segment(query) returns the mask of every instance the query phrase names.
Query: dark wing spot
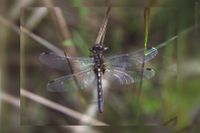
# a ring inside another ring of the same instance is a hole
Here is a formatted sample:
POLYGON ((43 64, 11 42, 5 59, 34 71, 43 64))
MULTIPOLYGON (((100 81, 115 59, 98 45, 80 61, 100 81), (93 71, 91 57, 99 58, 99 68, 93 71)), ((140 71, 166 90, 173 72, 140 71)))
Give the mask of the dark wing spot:
POLYGON ((153 69, 149 68, 146 68, 146 70, 151 71, 153 69))
POLYGON ((147 48, 148 50, 153 48, 151 47, 153 46, 148 46, 147 48))
POLYGON ((49 84, 56 82, 54 81, 56 80, 53 80, 49 81, 49 84))
POLYGON ((48 52, 43 52, 42 55, 50 55, 52 53, 48 52))

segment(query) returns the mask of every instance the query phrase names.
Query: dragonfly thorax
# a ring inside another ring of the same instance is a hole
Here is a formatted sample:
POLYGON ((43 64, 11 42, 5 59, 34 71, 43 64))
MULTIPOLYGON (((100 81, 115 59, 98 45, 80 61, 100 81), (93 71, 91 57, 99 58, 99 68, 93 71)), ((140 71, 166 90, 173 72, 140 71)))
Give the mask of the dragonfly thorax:
POLYGON ((103 47, 105 46, 97 44, 93 46, 91 50, 90 50, 92 54, 91 57, 93 57, 94 66, 93 64, 95 74, 98 75, 98 73, 100 70, 103 74, 105 70, 105 67, 104 63, 103 54, 101 54, 109 48, 107 47, 103 47))

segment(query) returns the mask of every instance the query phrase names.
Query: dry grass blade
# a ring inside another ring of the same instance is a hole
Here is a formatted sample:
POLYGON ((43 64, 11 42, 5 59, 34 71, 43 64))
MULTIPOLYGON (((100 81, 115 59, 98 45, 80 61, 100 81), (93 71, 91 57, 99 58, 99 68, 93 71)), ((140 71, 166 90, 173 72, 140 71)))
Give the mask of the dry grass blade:
POLYGON ((63 51, 59 49, 49 42, 38 36, 34 34, 30 31, 24 27, 22 26, 20 26, 20 29, 21 33, 24 33, 33 39, 38 42, 42 45, 49 49, 50 50, 61 56, 65 56, 64 55, 63 51))
POLYGON ((1 16, 0 17, 0 23, 5 24, 3 25, 7 26, 19 34, 23 33, 27 35, 33 39, 34 40, 38 42, 45 47, 52 51, 61 56, 65 56, 64 55, 63 51, 56 47, 51 43, 44 39, 36 35, 30 31, 26 28, 22 26, 20 26, 20 29, 10 21, 5 18, 1 16))
MULTIPOLYGON (((47 7, 48 7, 52 20, 53 21, 56 28, 56 30, 58 33, 58 38, 60 42, 60 44, 63 44, 64 40, 65 42, 66 40, 71 38, 71 36, 65 20, 65 18, 62 11, 60 7, 56 7, 54 6, 52 1, 50 0, 43 0, 44 5, 47 7)), ((73 47, 69 47, 65 48, 68 54, 71 55, 75 56, 76 54, 76 49, 73 47)), ((63 45, 62 46, 63 48, 63 45)))
POLYGON ((110 15, 111 7, 109 6, 106 13, 105 17, 99 31, 98 35, 96 39, 95 44, 99 44, 103 45, 104 37, 105 37, 106 29, 108 21, 110 15))
MULTIPOLYGON (((147 49, 148 36, 149 32, 149 25, 150 19, 149 21, 150 17, 150 7, 145 7, 144 10, 144 18, 145 26, 144 30, 145 28, 144 32, 145 30, 144 41, 144 48, 147 49)), ((145 52, 144 50, 143 57, 142 65, 141 74, 141 81, 139 85, 138 92, 137 100, 138 102, 138 106, 140 103, 140 98, 142 91, 143 80, 144 76, 143 78, 144 71, 145 61, 144 63, 145 59, 145 52)))
MULTIPOLYGON (((50 0, 43 0, 44 5, 49 9, 51 16, 52 19, 56 28, 57 28, 56 30, 58 33, 58 38, 60 42, 60 44, 64 44, 64 40, 65 42, 66 40, 71 38, 67 25, 65 21, 65 19, 62 11, 61 8, 57 7, 54 7, 53 2, 50 0)), ((66 51, 65 55, 75 56, 76 55, 76 51, 75 47, 68 47, 64 49, 64 45, 60 46, 66 51)), ((78 70, 71 68, 75 65, 69 61, 67 57, 67 62, 68 62, 71 73, 73 73, 77 71, 78 71, 78 70)), ((79 86, 76 78, 75 77, 75 81, 77 85, 78 86, 79 86)))
POLYGON ((188 32, 192 32, 195 28, 196 29, 200 28, 200 23, 199 23, 194 26, 189 27, 189 28, 182 31, 176 35, 172 37, 166 41, 156 46, 157 50, 158 49, 165 46, 171 42, 177 39, 179 38, 177 37, 180 37, 184 35, 190 33, 188 32))
POLYGON ((83 121, 84 124, 99 125, 108 125, 103 122, 97 120, 88 116, 75 111, 66 107, 49 100, 33 93, 28 91, 24 89, 20 89, 22 90, 20 91, 21 95, 36 102, 48 107, 55 110, 60 112, 66 115, 75 118, 73 119, 82 120, 87 119, 91 120, 89 121, 90 123, 85 122, 83 121))
POLYGON ((55 16, 57 16, 57 18, 58 24, 57 24, 60 30, 59 29, 61 36, 62 34, 62 40, 64 40, 71 37, 70 36, 65 20, 65 19, 63 15, 63 13, 61 9, 62 8, 54 8, 55 16))
POLYGON ((29 29, 33 29, 37 26, 38 22, 39 24, 43 18, 47 15, 48 11, 46 7, 39 7, 41 8, 36 8, 33 13, 31 17, 30 17, 26 23, 26 27, 29 29))

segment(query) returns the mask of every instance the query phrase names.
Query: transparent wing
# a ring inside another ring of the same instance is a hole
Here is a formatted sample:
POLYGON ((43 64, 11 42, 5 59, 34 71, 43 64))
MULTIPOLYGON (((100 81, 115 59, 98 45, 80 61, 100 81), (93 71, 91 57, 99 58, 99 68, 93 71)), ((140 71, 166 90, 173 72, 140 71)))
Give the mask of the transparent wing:
POLYGON ((69 69, 68 61, 69 59, 70 63, 74 64, 74 66, 78 68, 80 70, 84 70, 88 68, 88 67, 92 67, 93 61, 92 63, 92 58, 86 57, 70 57, 60 56, 56 54, 53 52, 42 52, 44 53, 40 54, 39 59, 42 63, 49 66, 49 67, 57 69, 66 71, 67 70, 69 69))
POLYGON ((69 92, 72 88, 73 89, 80 87, 82 89, 86 88, 90 88, 93 87, 96 80, 95 80, 96 78, 94 72, 90 69, 87 70, 83 71, 78 73, 64 76, 58 78, 51 81, 50 80, 48 84, 47 85, 47 89, 50 91, 61 92, 65 91, 69 92))
POLYGON ((142 68, 131 68, 127 69, 126 67, 126 69, 121 67, 116 67, 108 69, 107 69, 104 74, 104 79, 105 79, 116 84, 117 83, 121 84, 122 85, 129 84, 141 81, 143 79, 148 79, 152 78, 155 74, 155 71, 153 69, 149 68, 144 68, 143 74, 143 78, 142 75, 142 68))
POLYGON ((105 58, 105 64, 110 65, 112 67, 124 67, 124 68, 126 67, 135 66, 139 64, 142 64, 143 61, 146 62, 150 61, 152 59, 156 56, 158 52, 156 48, 152 47, 150 47, 146 49, 141 49, 137 51, 132 53, 124 54, 113 56, 112 56, 105 58))

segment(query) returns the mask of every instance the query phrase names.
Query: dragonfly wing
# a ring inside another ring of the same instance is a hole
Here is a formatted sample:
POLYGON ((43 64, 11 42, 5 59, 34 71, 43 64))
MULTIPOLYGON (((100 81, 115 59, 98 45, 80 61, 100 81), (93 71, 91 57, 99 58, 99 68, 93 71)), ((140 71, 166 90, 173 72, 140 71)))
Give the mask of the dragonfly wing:
POLYGON ((49 66, 49 67, 57 69, 67 71, 65 70, 69 70, 69 66, 68 61, 69 59, 70 63, 74 64, 74 66, 79 67, 77 68, 81 71, 82 70, 88 69, 87 68, 92 66, 93 62, 92 64, 92 58, 86 57, 70 57, 60 56, 56 54, 53 52, 42 52, 44 53, 40 54, 39 59, 42 63, 49 66))
POLYGON ((139 64, 142 64, 143 62, 147 62, 154 58, 157 54, 158 53, 157 49, 153 47, 150 47, 146 49, 141 49, 135 52, 133 52, 131 53, 118 55, 105 58, 106 61, 105 64, 110 65, 114 67, 126 67, 135 66, 139 64))
POLYGON ((142 70, 138 68, 126 69, 118 67, 114 67, 116 68, 108 69, 106 70, 104 74, 104 77, 105 79, 115 83, 120 83, 122 85, 134 83, 141 81, 143 79, 148 79, 152 78, 155 74, 155 71, 153 69, 149 68, 144 68, 143 73, 143 77, 142 74, 142 70))
POLYGON ((126 84, 133 83, 134 80, 133 79, 131 76, 124 72, 116 69, 106 69, 106 70, 103 77, 106 81, 107 80, 112 83, 118 83, 122 85, 126 84))
POLYGON ((60 92, 67 91, 67 92, 71 90, 72 89, 80 87, 81 89, 88 88, 92 87, 94 82, 96 78, 93 71, 89 69, 78 73, 64 76, 58 78, 51 81, 50 80, 48 84, 47 85, 47 89, 50 91, 60 92))

